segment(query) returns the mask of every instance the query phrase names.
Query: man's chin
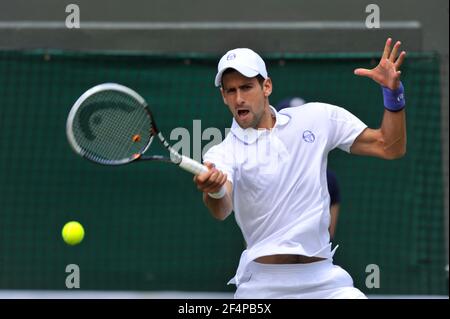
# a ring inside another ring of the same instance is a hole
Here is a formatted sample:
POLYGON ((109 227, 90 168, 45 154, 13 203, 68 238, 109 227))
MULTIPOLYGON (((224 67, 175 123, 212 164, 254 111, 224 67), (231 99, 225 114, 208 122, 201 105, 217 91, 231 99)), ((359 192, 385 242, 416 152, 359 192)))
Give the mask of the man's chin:
POLYGON ((244 119, 240 119, 239 117, 235 117, 235 119, 239 126, 243 129, 251 128, 255 126, 252 120, 252 118, 247 117, 244 119))
POLYGON ((240 128, 245 129, 252 127, 250 123, 246 122, 242 122, 237 120, 236 121, 240 127, 240 128))

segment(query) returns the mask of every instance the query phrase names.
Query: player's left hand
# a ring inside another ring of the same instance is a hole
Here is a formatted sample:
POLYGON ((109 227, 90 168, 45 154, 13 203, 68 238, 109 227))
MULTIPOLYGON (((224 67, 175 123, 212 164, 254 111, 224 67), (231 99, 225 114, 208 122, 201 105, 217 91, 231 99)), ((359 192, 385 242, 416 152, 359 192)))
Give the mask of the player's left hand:
POLYGON ((400 79, 401 71, 399 70, 405 58, 406 53, 407 52, 403 51, 397 56, 401 42, 397 41, 391 51, 392 39, 388 38, 386 42, 383 54, 381 59, 379 63, 375 68, 371 69, 367 69, 359 68, 354 70, 355 75, 368 77, 370 78, 382 86, 386 87, 392 90, 397 89, 400 85, 400 79))

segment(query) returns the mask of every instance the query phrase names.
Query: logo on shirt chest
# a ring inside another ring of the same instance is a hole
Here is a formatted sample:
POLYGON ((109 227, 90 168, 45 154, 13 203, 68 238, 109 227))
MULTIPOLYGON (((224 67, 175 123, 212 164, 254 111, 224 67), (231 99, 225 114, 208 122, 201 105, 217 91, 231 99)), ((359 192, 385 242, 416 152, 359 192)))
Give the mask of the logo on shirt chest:
POLYGON ((302 135, 304 141, 308 143, 313 143, 315 141, 315 137, 314 133, 309 130, 305 130, 302 135))

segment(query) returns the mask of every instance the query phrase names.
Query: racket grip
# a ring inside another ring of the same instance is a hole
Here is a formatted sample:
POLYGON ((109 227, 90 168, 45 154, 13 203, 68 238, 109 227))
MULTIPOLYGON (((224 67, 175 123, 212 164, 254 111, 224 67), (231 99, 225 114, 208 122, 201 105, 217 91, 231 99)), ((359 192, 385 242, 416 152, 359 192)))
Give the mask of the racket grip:
POLYGON ((182 159, 179 165, 182 168, 187 171, 193 173, 191 174, 197 175, 208 171, 208 168, 200 163, 190 158, 183 155, 182 154, 182 159))
MULTIPOLYGON (((208 170, 208 168, 200 163, 190 158, 183 155, 180 163, 179 166, 185 170, 195 175, 209 171, 208 170)), ((218 192, 214 193, 208 193, 209 196, 215 199, 219 199, 225 196, 226 192, 226 189, 223 185, 220 190, 218 192)))

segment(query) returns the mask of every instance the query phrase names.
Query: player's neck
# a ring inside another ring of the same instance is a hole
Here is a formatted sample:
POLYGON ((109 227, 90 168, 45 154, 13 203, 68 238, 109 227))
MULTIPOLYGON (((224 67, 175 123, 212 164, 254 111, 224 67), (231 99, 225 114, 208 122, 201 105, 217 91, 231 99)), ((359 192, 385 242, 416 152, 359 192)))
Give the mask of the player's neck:
POLYGON ((274 114, 272 114, 272 112, 270 108, 267 103, 267 105, 265 108, 264 113, 256 129, 266 129, 270 130, 271 129, 275 126, 276 118, 274 114))

